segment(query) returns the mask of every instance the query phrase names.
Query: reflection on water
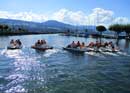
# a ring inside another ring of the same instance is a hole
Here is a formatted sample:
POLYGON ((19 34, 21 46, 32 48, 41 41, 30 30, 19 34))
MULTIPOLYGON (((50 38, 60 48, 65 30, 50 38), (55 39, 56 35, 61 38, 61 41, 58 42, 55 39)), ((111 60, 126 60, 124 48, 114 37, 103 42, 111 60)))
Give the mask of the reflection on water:
MULTIPOLYGON (((113 53, 101 52, 102 53, 87 52, 83 55, 84 54, 77 54, 71 53, 67 51, 62 50, 62 48, 73 41, 77 41, 79 40, 88 43, 92 41, 96 41, 96 39, 88 38, 70 37, 54 35, 30 35, 28 36, 19 36, 5 37, 1 37, 0 40, 2 40, 0 43, 2 49, 0 49, 0 93, 88 93, 129 93, 130 91, 129 87, 130 85, 130 72, 129 74, 130 68, 130 58, 129 45, 129 41, 123 40, 123 39, 118 41, 118 44, 124 52, 122 51, 117 53, 113 53), (30 46, 34 44, 37 39, 46 39, 50 45, 54 46, 54 49, 45 51, 46 52, 36 51, 30 48, 30 46), (16 39, 20 38, 25 47, 23 49, 19 50, 8 50, 4 48, 8 45, 8 43, 12 38, 16 39)), ((113 41, 116 45, 117 41, 112 39, 108 41, 113 41)), ((103 39, 103 41, 107 41, 107 39, 103 39)))

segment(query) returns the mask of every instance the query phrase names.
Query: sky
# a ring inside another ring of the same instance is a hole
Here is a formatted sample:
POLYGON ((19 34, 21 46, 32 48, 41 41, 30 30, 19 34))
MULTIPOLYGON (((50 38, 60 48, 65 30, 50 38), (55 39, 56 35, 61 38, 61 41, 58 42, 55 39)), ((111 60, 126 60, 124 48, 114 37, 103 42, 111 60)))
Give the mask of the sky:
POLYGON ((77 25, 98 25, 100 24, 105 25, 109 25, 115 23, 129 23, 130 21, 130 12, 129 14, 130 6, 130 0, 1 0, 0 7, 0 18, 4 18, 22 20, 28 21, 43 22, 49 20, 55 20, 66 23, 77 25))

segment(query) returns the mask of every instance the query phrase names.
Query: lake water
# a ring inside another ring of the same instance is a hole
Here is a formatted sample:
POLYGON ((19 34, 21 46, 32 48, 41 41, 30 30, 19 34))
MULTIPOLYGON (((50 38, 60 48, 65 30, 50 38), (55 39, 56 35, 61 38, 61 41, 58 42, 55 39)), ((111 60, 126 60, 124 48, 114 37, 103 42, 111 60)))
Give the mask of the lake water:
MULTIPOLYGON (((124 52, 114 53, 85 53, 84 55, 71 53, 66 51, 62 50, 62 48, 73 41, 82 41, 86 42, 86 44, 92 41, 96 41, 96 39, 89 38, 73 37, 62 36, 55 34, 53 35, 32 35, 18 36, 0 37, 0 93, 130 93, 130 54, 129 41, 123 40, 119 40, 118 44, 120 47, 124 52), (50 46, 51 44, 54 48, 53 50, 49 50, 44 52, 39 52, 34 50, 29 47, 34 44, 37 39, 46 39, 48 42, 50 46), (21 39, 22 42, 24 46, 23 49, 19 50, 7 50, 6 48, 8 44, 11 39, 21 39)), ((112 41, 116 43, 116 40, 104 39, 104 41, 112 41)))

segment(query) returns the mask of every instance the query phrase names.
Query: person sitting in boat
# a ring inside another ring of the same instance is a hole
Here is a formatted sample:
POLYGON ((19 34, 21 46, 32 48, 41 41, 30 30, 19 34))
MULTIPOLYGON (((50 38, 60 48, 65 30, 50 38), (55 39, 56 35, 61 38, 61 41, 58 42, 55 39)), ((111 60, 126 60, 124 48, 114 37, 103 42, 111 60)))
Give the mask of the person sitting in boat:
POLYGON ((76 48, 76 45, 74 41, 69 45, 66 47, 70 48, 76 48))
POLYGON ((15 40, 14 46, 16 47, 20 47, 19 46, 18 40, 15 40))
POLYGON ((81 45, 80 44, 80 49, 86 48, 85 47, 85 43, 83 41, 81 45))
POLYGON ((42 40, 43 44, 46 44, 46 41, 44 40, 42 40))
POLYGON ((40 43, 42 48, 45 48, 49 46, 47 45, 45 40, 41 40, 41 42, 40 43))
POLYGON ((15 43, 13 39, 10 41, 10 44, 14 44, 15 43))
POLYGON ((79 41, 78 41, 76 45, 76 47, 80 47, 81 45, 79 41))
POLYGON ((43 45, 44 43, 43 39, 42 41, 41 39, 40 44, 43 45))
POLYGON ((17 38, 16 42, 20 47, 22 44, 20 40, 18 39, 17 38))
POLYGON ((115 47, 112 41, 110 42, 109 43, 110 48, 111 46, 112 51, 115 51, 115 47))
POLYGON ((100 48, 101 47, 101 43, 97 41, 96 42, 94 46, 98 48, 100 48))
POLYGON ((10 42, 10 47, 16 46, 15 45, 15 41, 12 39, 10 42))
POLYGON ((108 46, 108 42, 105 42, 103 45, 103 47, 107 47, 108 46))
POLYGON ((35 44, 35 46, 40 46, 41 44, 40 40, 38 40, 35 44))
POLYGON ((94 42, 90 42, 88 46, 86 46, 91 48, 95 46, 94 42))
POLYGON ((115 47, 113 43, 111 43, 112 51, 115 51, 115 47))

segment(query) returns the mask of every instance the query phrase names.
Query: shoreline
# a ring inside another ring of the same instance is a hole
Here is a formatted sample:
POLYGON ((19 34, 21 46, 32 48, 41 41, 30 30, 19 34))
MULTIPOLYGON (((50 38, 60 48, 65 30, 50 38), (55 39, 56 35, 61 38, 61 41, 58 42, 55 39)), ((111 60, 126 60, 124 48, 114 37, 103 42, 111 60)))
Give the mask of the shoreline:
POLYGON ((94 38, 98 38, 102 37, 100 38, 113 39, 130 39, 125 36, 119 36, 118 38, 113 36, 107 35, 102 35, 102 36, 98 34, 96 34, 90 35, 92 34, 85 36, 86 35, 82 35, 78 34, 80 35, 76 34, 62 34, 62 36, 68 36, 81 37, 87 38, 90 37, 94 38))
POLYGON ((126 38, 126 36, 119 36, 119 38, 117 38, 113 36, 103 35, 101 36, 97 34, 93 35, 84 36, 80 35, 65 35, 64 32, 26 32, 24 33, 12 33, 0 34, 0 38, 2 36, 16 36, 29 35, 34 35, 47 34, 62 34, 64 36, 68 36, 81 37, 87 38, 90 37, 95 38, 99 38, 102 37, 100 38, 113 39, 126 39, 130 40, 130 39, 126 38))
POLYGON ((59 34, 64 32, 45 32, 47 33, 43 32, 28 32, 26 33, 10 33, 4 34, 0 34, 0 36, 12 36, 25 35, 33 35, 46 34, 59 34))

